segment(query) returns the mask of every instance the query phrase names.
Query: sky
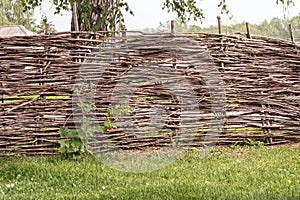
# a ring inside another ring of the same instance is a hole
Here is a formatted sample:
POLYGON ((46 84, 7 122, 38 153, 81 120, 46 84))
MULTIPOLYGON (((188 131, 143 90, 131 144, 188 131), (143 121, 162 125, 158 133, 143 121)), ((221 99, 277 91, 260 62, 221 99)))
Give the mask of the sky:
MULTIPOLYGON (((217 25, 217 19, 216 17, 220 15, 222 18, 222 23, 226 25, 243 22, 248 22, 252 24, 259 23, 265 20, 270 20, 275 17, 283 18, 286 17, 291 18, 300 13, 300 2, 296 0, 296 5, 292 6, 285 10, 281 4, 277 5, 275 0, 227 0, 228 7, 232 16, 233 14, 233 19, 229 19, 228 15, 221 15, 220 8, 217 7, 219 0, 197 0, 197 5, 203 9, 205 16, 202 24, 199 22, 190 22, 190 24, 194 24, 199 26, 206 27, 212 25, 217 25)), ((161 22, 164 23, 176 18, 175 13, 169 13, 165 10, 162 10, 163 0, 127 0, 129 7, 134 11, 134 16, 125 13, 125 24, 128 30, 141 30, 145 28, 157 28, 161 22)), ((69 31, 70 27, 71 13, 65 12, 61 15, 53 15, 54 7, 48 0, 44 0, 42 7, 35 10, 35 19, 39 22, 42 15, 46 16, 54 25, 56 30, 61 31, 69 31)))

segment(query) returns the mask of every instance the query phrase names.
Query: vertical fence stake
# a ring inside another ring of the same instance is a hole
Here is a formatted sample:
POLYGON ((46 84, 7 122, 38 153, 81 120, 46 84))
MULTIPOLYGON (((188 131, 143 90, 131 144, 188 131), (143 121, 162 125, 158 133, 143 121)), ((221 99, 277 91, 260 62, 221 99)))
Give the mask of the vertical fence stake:
POLYGON ((49 23, 46 23, 44 29, 44 33, 45 35, 49 35, 50 30, 49 29, 50 26, 49 23))
POLYGON ((251 39, 252 38, 251 35, 250 30, 250 26, 248 22, 246 22, 246 28, 247 34, 247 38, 251 39))
MULTIPOLYGON (((221 17, 219 16, 217 16, 218 24, 218 30, 219 34, 222 34, 222 30, 221 17)), ((220 40, 220 50, 223 51, 223 40, 221 35, 220 40)), ((224 62, 220 62, 220 67, 224 68, 222 67, 224 67, 224 62)))
MULTIPOLYGON (((262 111, 261 109, 260 113, 261 117, 262 129, 264 134, 267 138, 267 143, 272 144, 273 142, 272 133, 272 129, 271 131, 270 127, 272 124, 272 118, 270 116, 270 112, 267 110, 270 110, 271 106, 268 104, 263 103, 265 102, 261 102, 262 111)), ((264 92, 262 91, 261 90, 261 95, 264 96, 264 92)))
POLYGON ((171 34, 174 34, 174 29, 175 27, 174 20, 171 20, 171 34))
POLYGON ((218 22, 218 30, 219 32, 217 33, 222 34, 222 30, 221 17, 219 16, 217 16, 218 22))
MULTIPOLYGON (((4 102, 4 95, 2 94, 0 95, 1 101, 2 105, 4 102)), ((0 83, 0 87, 4 87, 2 83, 0 83)), ((4 111, 4 107, 0 110, 4 111)))
POLYGON ((77 5, 75 1, 72 5, 72 9, 73 13, 72 11, 73 16, 73 20, 75 31, 79 31, 79 27, 77 13, 77 5))
POLYGON ((122 33, 122 37, 123 43, 125 43, 126 45, 127 41, 126 38, 127 34, 127 30, 125 25, 122 25, 122 31, 121 29, 122 33))
POLYGON ((290 36, 292 43, 295 43, 294 36, 294 34, 292 24, 289 24, 289 28, 290 36))
POLYGON ((262 128, 263 132, 267 138, 267 142, 270 144, 272 144, 273 143, 272 132, 270 128, 271 124, 272 126, 271 116, 270 118, 270 113, 267 111, 265 110, 270 109, 270 105, 268 104, 264 105, 266 104, 261 104, 262 108, 262 110, 260 114, 261 116, 262 128))

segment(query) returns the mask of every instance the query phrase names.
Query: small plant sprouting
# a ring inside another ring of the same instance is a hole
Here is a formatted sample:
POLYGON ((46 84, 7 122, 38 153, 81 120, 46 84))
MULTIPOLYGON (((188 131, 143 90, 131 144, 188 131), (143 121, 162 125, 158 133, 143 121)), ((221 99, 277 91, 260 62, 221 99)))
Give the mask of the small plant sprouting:
POLYGON ((102 128, 101 126, 101 130, 105 133, 106 133, 111 130, 117 128, 117 125, 113 123, 113 117, 117 117, 121 115, 127 114, 132 112, 132 107, 128 106, 122 106, 115 109, 108 108, 108 111, 104 114, 105 118, 104 124, 102 128))
POLYGON ((112 117, 113 118, 112 112, 107 112, 104 114, 105 118, 105 119, 103 127, 101 127, 101 130, 105 133, 106 133, 111 130, 114 129, 118 128, 117 127, 117 125, 113 123, 112 117))
POLYGON ((261 148, 260 147, 264 146, 264 142, 258 141, 248 138, 247 137, 246 144, 253 147, 261 148))
POLYGON ((76 130, 77 129, 60 128, 59 133, 60 131, 60 136, 66 138, 66 140, 60 140, 59 142, 60 146, 58 150, 58 152, 64 155, 68 158, 71 157, 74 159, 78 156, 82 154, 86 151, 84 145, 81 140, 76 130))
MULTIPOLYGON (((113 117, 117 117, 123 114, 127 114, 132 112, 132 108, 130 106, 126 106, 117 109, 113 109, 109 108, 105 114, 104 112, 105 120, 103 126, 95 126, 92 121, 90 117, 84 116, 79 118, 78 121, 80 121, 81 125, 80 129, 74 129, 62 128, 59 130, 60 136, 66 138, 65 140, 60 140, 59 142, 60 146, 58 150, 61 154, 65 155, 68 159, 70 157, 74 159, 78 156, 84 153, 88 152, 85 145, 87 141, 93 137, 95 132, 101 130, 104 134, 111 130, 117 128, 117 125, 113 123, 113 117)), ((77 104, 85 113, 89 113, 92 109, 92 107, 86 103, 77 104)))

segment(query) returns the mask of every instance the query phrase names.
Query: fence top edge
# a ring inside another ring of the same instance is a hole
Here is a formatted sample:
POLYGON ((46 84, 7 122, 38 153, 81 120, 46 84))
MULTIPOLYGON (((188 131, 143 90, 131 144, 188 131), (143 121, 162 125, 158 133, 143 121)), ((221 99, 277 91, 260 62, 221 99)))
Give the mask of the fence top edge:
MULTIPOLYGON (((140 31, 118 31, 114 32, 110 31, 99 31, 95 32, 83 31, 66 31, 64 32, 59 32, 53 33, 46 35, 40 35, 22 36, 0 37, 0 42, 3 41, 8 41, 22 39, 49 39, 54 37, 57 38, 65 38, 63 37, 69 38, 76 37, 80 40, 81 39, 87 39, 88 36, 92 36, 92 35, 104 38, 108 36, 105 36, 110 33, 125 33, 129 35, 132 35, 137 34, 146 36, 157 35, 173 35, 170 33, 164 33, 160 32, 154 33, 147 33, 140 31)), ((246 33, 242 33, 228 34, 206 33, 202 32, 184 32, 180 33, 175 33, 174 36, 191 36, 207 38, 215 38, 226 39, 224 38, 233 39, 244 39, 249 41, 254 40, 259 40, 285 44, 297 47, 300 47, 300 43, 287 40, 278 38, 270 37, 266 36, 252 35, 251 34, 252 38, 247 38, 247 34, 246 33)))

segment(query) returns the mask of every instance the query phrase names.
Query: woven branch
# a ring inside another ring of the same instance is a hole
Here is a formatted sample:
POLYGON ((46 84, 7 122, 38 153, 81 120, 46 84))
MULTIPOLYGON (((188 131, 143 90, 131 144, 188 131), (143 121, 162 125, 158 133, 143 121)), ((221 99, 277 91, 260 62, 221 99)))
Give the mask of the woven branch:
MULTIPOLYGON (((193 57, 195 50, 192 46, 186 49, 186 55, 179 55, 163 47, 159 39, 165 35, 153 35, 147 36, 156 48, 144 48, 142 39, 135 43, 135 50, 129 53, 120 48, 116 54, 123 55, 113 60, 103 74, 99 74, 97 67, 106 67, 107 60, 100 59, 98 50, 104 41, 108 41, 102 33, 93 34, 85 32, 68 32, 49 35, 4 38, 0 38, 0 155, 8 155, 19 153, 31 155, 44 154, 56 154, 60 137, 57 129, 62 127, 75 128, 72 105, 73 85, 78 76, 79 69, 89 61, 89 66, 94 66, 85 72, 86 81, 101 76, 94 98, 97 109, 94 110, 98 122, 102 125, 105 119, 104 114, 112 101, 111 97, 114 93, 114 89, 121 77, 127 76, 133 80, 135 76, 142 77, 144 72, 135 71, 135 75, 129 74, 139 66, 151 63, 163 68, 167 66, 173 68, 192 85, 193 90, 199 102, 200 115, 192 110, 190 115, 181 120, 188 122, 193 120, 195 116, 199 117, 199 124, 195 127, 191 126, 182 127, 196 130, 191 141, 187 134, 186 139, 191 146, 203 146, 209 143, 202 138, 209 137, 220 144, 247 143, 248 139, 263 141, 267 144, 280 144, 292 142, 299 142, 300 116, 300 45, 287 41, 253 35, 251 40, 242 34, 230 35, 206 34, 202 33, 186 34, 186 38, 193 38, 208 52, 216 65, 223 82, 226 99, 224 125, 219 136, 214 136, 208 131, 212 125, 215 114, 210 110, 215 105, 209 92, 211 88, 205 83, 205 73, 199 73, 190 63, 199 64, 193 57), (75 33, 79 38, 71 38, 75 33)), ((169 132, 173 134, 180 128, 179 119, 181 111, 189 106, 179 102, 175 95, 161 83, 145 85, 135 92, 129 102, 130 106, 134 108, 133 114, 123 117, 136 122, 136 126, 156 128, 151 122, 149 108, 154 105, 161 105, 167 118, 162 123, 161 132, 169 132)), ((119 147, 123 149, 141 149, 151 146, 166 146, 170 141, 169 135, 135 137, 134 130, 127 129, 118 129, 106 135, 102 142, 108 137, 119 147)), ((161 71, 162 82, 166 81, 170 84, 179 81, 165 71, 161 71)), ((133 37, 119 38, 125 44, 131 42, 133 37)), ((150 72, 147 78, 155 79, 150 72)), ((177 90, 183 95, 185 90, 177 90)), ((111 40, 112 44, 117 41, 111 40)))

